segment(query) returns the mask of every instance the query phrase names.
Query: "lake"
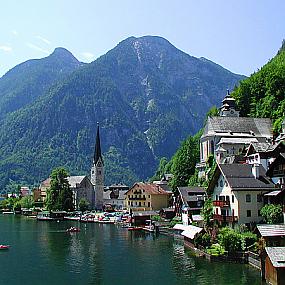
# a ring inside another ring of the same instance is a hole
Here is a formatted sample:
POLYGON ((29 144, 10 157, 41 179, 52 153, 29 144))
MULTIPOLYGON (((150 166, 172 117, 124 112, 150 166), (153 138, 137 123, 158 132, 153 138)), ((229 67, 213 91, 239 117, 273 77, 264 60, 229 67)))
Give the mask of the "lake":
POLYGON ((249 265, 218 263, 211 263, 204 259, 192 256, 191 251, 185 249, 182 243, 170 237, 161 235, 157 236, 151 233, 129 232, 125 229, 115 225, 91 224, 84 224, 72 221, 54 222, 38 221, 25 217, 0 214, 0 244, 9 244, 12 248, 0 251, 0 262, 1 266, 0 285, 68 285, 87 285, 146 284, 197 284, 201 285, 210 284, 221 285, 228 284, 232 285, 261 284, 260 273, 249 265), (82 230, 78 233, 65 233, 66 229, 71 226, 79 226, 82 230))

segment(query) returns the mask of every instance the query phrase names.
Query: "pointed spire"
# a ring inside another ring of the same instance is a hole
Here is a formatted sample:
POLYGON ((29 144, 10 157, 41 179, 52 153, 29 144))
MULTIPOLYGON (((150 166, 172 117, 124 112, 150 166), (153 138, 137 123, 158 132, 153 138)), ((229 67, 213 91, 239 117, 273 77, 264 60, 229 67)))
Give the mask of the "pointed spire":
POLYGON ((94 162, 95 166, 96 164, 100 157, 103 162, 101 151, 100 140, 99 126, 99 122, 97 122, 97 127, 96 142, 94 156, 94 162))

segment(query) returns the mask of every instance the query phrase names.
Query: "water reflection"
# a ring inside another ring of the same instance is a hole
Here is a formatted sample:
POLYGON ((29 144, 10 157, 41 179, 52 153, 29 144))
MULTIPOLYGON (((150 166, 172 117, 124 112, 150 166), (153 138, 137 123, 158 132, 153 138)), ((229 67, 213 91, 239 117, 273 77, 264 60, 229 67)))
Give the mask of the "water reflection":
POLYGON ((253 269, 243 265, 216 263, 210 263, 203 259, 194 257, 190 251, 184 249, 183 243, 176 242, 171 238, 164 236, 157 236, 150 233, 138 232, 129 232, 125 229, 112 225, 86 224, 77 224, 73 222, 62 222, 58 223, 46 222, 39 222, 23 218, 7 217, 0 216, 0 233, 1 241, 8 241, 12 246, 11 250, 4 255, 0 253, 0 258, 2 274, 0 284, 15 285, 46 285, 50 284, 95 285, 134 284, 138 285, 155 284, 171 285, 176 284, 217 284, 221 285, 228 284, 260 284, 259 273, 253 269), (66 233, 65 230, 71 226, 79 226, 82 230, 78 233, 66 233))

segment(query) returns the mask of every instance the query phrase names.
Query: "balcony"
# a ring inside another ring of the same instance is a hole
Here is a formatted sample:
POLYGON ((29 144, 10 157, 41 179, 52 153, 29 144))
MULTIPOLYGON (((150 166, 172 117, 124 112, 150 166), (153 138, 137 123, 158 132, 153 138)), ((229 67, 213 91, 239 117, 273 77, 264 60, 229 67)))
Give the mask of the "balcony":
POLYGON ((214 201, 213 202, 213 206, 219 207, 221 208, 225 208, 230 206, 230 202, 228 201, 216 200, 214 201))
POLYGON ((127 199, 132 200, 146 200, 146 197, 140 197, 142 198, 136 197, 131 197, 127 199))
POLYGON ((213 219, 218 221, 225 222, 236 222, 238 221, 238 217, 236 216, 230 216, 220 215, 214 214, 213 217, 213 219))

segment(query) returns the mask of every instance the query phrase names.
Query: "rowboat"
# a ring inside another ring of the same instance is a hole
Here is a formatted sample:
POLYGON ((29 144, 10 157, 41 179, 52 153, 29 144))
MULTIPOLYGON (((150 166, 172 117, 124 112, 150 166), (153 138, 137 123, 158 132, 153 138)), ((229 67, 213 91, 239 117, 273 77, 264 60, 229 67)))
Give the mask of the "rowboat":
POLYGON ((0 250, 5 250, 9 249, 10 246, 8 245, 0 245, 0 250))

